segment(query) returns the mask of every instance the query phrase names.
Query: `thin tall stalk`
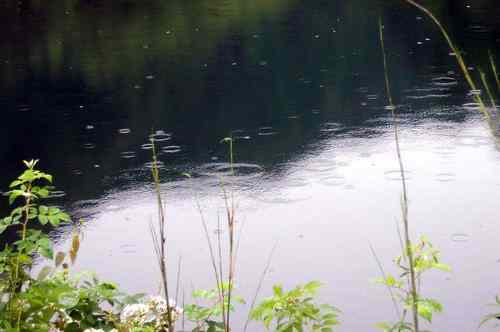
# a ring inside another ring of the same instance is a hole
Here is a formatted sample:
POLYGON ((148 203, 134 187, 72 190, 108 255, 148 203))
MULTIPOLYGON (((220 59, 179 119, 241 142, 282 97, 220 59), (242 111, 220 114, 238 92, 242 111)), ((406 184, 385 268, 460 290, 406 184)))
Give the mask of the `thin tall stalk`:
POLYGON ((204 231, 204 232, 209 249, 209 253, 212 266, 216 281, 218 294, 220 303, 224 304, 223 299, 224 299, 222 287, 222 270, 219 272, 215 255, 212 243, 210 239, 210 235, 208 230, 208 226, 198 199, 196 201, 198 210, 204 231))
POLYGON ((488 52, 489 56, 489 60, 492 71, 494 75, 498 91, 500 91, 500 79, 498 75, 497 69, 492 52, 489 50, 488 52))
POLYGON ((402 209, 403 233, 406 254, 408 258, 410 291, 412 299, 411 308, 412 306, 413 321, 415 332, 419 332, 418 301, 418 295, 412 247, 412 243, 410 237, 410 233, 408 215, 408 198, 404 164, 403 161, 400 147, 398 118, 396 112, 395 113, 396 108, 393 102, 389 78, 387 61, 384 40, 382 17, 379 17, 379 35, 383 59, 385 82, 386 91, 394 125, 394 135, 398 162, 400 171, 402 187, 402 197, 401 201, 402 209))
MULTIPOLYGON (((449 47, 456 57, 459 66, 471 90, 478 90, 477 86, 471 76, 465 61, 458 47, 456 47, 452 40, 450 36, 444 27, 434 14, 429 10, 423 6, 413 0, 402 0, 408 3, 417 8, 428 16, 438 27, 447 42, 449 47)), ((485 104, 480 96, 481 95, 474 95, 473 97, 480 106, 480 110, 486 118, 487 120, 491 120, 491 115, 485 106, 485 104)))
MULTIPOLYGON (((225 332, 230 332, 230 312, 234 280, 235 262, 235 235, 236 231, 235 226, 235 211, 236 213, 234 194, 233 190, 230 190, 229 196, 222 181, 221 186, 224 198, 226 213, 228 232, 228 240, 229 244, 228 253, 228 261, 227 296, 227 303, 224 304, 223 309, 226 308, 225 320, 224 324, 225 332)), ((231 137, 227 137, 222 141, 229 144, 229 155, 231 176, 235 176, 234 167, 233 140, 231 137)))
POLYGON ((179 257, 177 272, 176 281, 175 304, 176 303, 178 303, 178 299, 179 295, 180 287, 181 269, 182 265, 182 256, 179 257))
POLYGON ((480 68, 479 71, 482 83, 485 88, 491 104, 493 108, 496 108, 496 104, 489 84, 487 80, 486 75, 480 68))
POLYGON ((257 300, 258 294, 259 294, 263 284, 265 276, 266 276, 270 268, 271 262, 272 262, 272 258, 277 247, 277 243, 275 243, 273 247, 268 256, 267 262, 263 271, 259 279, 259 281, 250 306, 249 311, 244 327, 243 332, 246 332, 248 327, 249 322, 251 318, 251 314, 253 309, 255 306, 257 300))
POLYGON ((157 260, 160 272, 164 294, 167 306, 167 313, 168 331, 173 332, 174 328, 172 315, 172 311, 169 294, 167 270, 166 243, 166 224, 164 206, 163 200, 161 195, 159 171, 155 145, 155 141, 151 137, 152 149, 152 176, 154 184, 158 208, 158 220, 157 224, 158 230, 154 226, 153 222, 150 223, 150 231, 157 260))
MULTIPOLYGON (((383 279, 386 280, 387 278, 385 271, 381 262, 376 252, 371 243, 369 243, 369 247, 379 269, 379 271, 383 279)), ((391 297, 392 303, 394 307, 396 315, 399 321, 403 321, 403 315, 401 315, 399 308, 396 301, 396 298, 392 289, 390 286, 386 285, 386 287, 391 297)))

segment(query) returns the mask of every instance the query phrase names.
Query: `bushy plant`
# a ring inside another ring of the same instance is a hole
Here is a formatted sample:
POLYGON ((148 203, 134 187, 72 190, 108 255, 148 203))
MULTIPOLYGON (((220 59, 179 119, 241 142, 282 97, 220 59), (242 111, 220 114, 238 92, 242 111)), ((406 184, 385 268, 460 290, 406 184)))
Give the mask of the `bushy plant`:
POLYGON ((339 324, 338 317, 338 310, 334 307, 330 305, 324 304, 319 305, 314 302, 315 296, 321 284, 315 280, 304 285, 300 285, 289 291, 284 291, 281 285, 275 285, 273 288, 273 296, 265 299, 252 310, 250 318, 263 323, 267 331, 286 332, 300 332, 305 331, 332 332, 334 326, 339 324))
POLYGON ((438 270, 448 272, 452 269, 447 265, 440 262, 440 253, 427 238, 421 237, 418 243, 413 245, 405 250, 402 255, 399 256, 393 261, 400 271, 399 276, 387 275, 383 278, 376 280, 380 283, 385 285, 390 290, 391 294, 394 298, 396 305, 402 306, 401 315, 396 323, 383 322, 375 325, 380 329, 386 332, 416 331, 415 326, 408 317, 412 310, 413 305, 416 305, 418 316, 431 323, 434 314, 442 312, 442 305, 435 299, 423 297, 421 294, 421 286, 423 275, 427 272, 433 270, 438 270), (412 291, 409 286, 410 270, 414 271, 418 286, 415 299, 412 291), (412 263, 410 267, 408 257, 410 250, 413 258, 412 263))
POLYGON ((93 273, 70 274, 69 268, 75 261, 80 245, 80 237, 78 232, 74 232, 69 251, 54 253, 52 241, 43 230, 47 224, 54 228, 71 221, 70 216, 56 207, 43 205, 43 200, 49 198, 54 188, 52 184, 52 176, 36 169, 38 160, 24 161, 26 168, 20 176, 10 184, 10 189, 6 194, 12 209, 10 214, 0 220, 0 234, 11 228, 15 228, 18 234, 17 238, 4 246, 0 252, 0 331, 8 332, 63 331, 73 332, 86 331, 99 331, 142 332, 167 330, 164 323, 165 305, 161 298, 151 298, 147 304, 143 303, 138 304, 143 295, 128 296, 120 292, 114 283, 100 281, 93 273), (130 316, 134 304, 146 306, 144 321, 142 324, 131 323, 130 316), (35 257, 40 256, 49 262, 34 277, 32 271, 35 257))
POLYGON ((45 226, 57 227, 62 223, 71 222, 69 215, 58 208, 41 204, 43 200, 49 197, 53 188, 51 175, 36 169, 37 160, 24 161, 26 169, 17 179, 10 184, 10 189, 6 194, 13 209, 8 216, 0 220, 0 234, 9 228, 18 228, 18 239, 5 245, 0 254, 0 329, 7 331, 47 331, 51 329, 63 329, 67 331, 81 331, 91 327, 96 327, 110 329, 114 327, 111 311, 103 310, 104 304, 112 307, 120 294, 114 284, 103 282, 92 276, 84 275, 70 276, 68 269, 70 262, 74 262, 79 248, 79 237, 77 233, 74 234, 71 248, 68 253, 59 252, 54 254, 52 240, 41 230, 45 226), (32 276, 33 260, 38 254, 52 263, 42 268, 36 277, 32 276))
POLYGON ((224 323, 217 319, 219 319, 223 311, 232 312, 235 310, 234 303, 244 303, 244 301, 241 297, 233 296, 233 302, 229 304, 228 299, 229 283, 223 283, 217 289, 203 290, 196 290, 192 293, 192 297, 198 302, 202 302, 202 304, 192 304, 185 306, 185 313, 188 320, 194 323, 195 326, 192 332, 222 332, 225 330, 224 323))

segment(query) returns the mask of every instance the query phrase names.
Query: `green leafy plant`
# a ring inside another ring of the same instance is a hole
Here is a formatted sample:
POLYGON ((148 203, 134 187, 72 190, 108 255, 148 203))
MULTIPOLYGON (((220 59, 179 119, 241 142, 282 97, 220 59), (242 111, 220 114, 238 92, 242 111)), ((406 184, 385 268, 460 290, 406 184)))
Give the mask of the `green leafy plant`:
POLYGON ((334 326, 339 324, 338 317, 338 311, 335 307, 325 304, 318 305, 314 302, 314 298, 321 284, 315 280, 304 285, 300 285, 289 291, 284 291, 281 285, 275 285, 273 288, 273 296, 265 299, 252 310, 251 315, 252 319, 263 323, 267 331, 285 332, 302 331, 311 331, 332 332, 334 326))
POLYGON ((395 297, 396 302, 400 304, 402 308, 401 315, 396 323, 383 322, 375 325, 380 329, 386 332, 401 331, 418 331, 407 315, 412 311, 413 306, 416 305, 418 316, 431 323, 434 314, 442 312, 442 305, 434 299, 421 297, 421 289, 422 279, 425 273, 432 270, 436 270, 448 272, 452 269, 447 265, 440 262, 440 252, 425 237, 421 237, 419 242, 406 249, 403 254, 397 257, 394 261, 395 265, 399 268, 400 272, 398 277, 388 274, 376 281, 389 288, 391 295, 395 297), (416 299, 412 290, 408 288, 410 272, 413 268, 417 282, 416 299), (412 251, 413 259, 413 266, 409 266, 408 252, 412 251))
POLYGON ((114 284, 100 281, 90 274, 69 275, 69 265, 75 261, 80 245, 80 237, 78 232, 74 232, 68 253, 62 252, 54 253, 52 240, 41 230, 44 226, 49 225, 54 228, 71 221, 69 215, 58 208, 41 204, 43 200, 49 197, 52 190, 52 176, 36 169, 37 160, 24 161, 26 169, 17 179, 10 184, 10 190, 6 194, 13 209, 8 216, 0 220, 0 234, 11 228, 17 228, 19 237, 11 243, 6 244, 0 253, 0 330, 8 332, 19 331, 46 331, 50 329, 58 329, 66 331, 83 331, 88 328, 103 328, 107 330, 114 328, 118 316, 113 311, 113 307, 121 302, 125 297, 114 284), (48 260, 50 264, 41 268, 36 277, 32 276, 33 259, 38 255, 48 260), (103 309, 107 306, 108 310, 103 309))
POLYGON ((7 244, 0 255, 0 272, 3 276, 0 288, 7 293, 2 297, 3 321, 12 326, 19 326, 22 315, 23 305, 20 295, 23 289, 29 286, 32 282, 29 273, 33 263, 33 256, 37 253, 46 258, 53 259, 52 243, 46 234, 31 227, 34 222, 42 226, 49 223, 56 228, 62 222, 70 222, 70 216, 57 208, 38 204, 40 200, 49 197, 52 187, 52 176, 35 169, 38 160, 24 161, 26 169, 17 179, 10 184, 10 190, 6 193, 10 205, 14 207, 10 215, 0 220, 0 234, 10 227, 19 227, 19 239, 10 246, 7 244))
POLYGON ((195 304, 187 305, 184 309, 187 319, 195 324, 193 332, 223 332, 225 329, 225 325, 223 321, 216 320, 222 315, 222 312, 232 312, 235 310, 234 303, 244 303, 244 300, 240 297, 233 295, 231 304, 227 295, 230 287, 228 283, 223 283, 217 289, 203 290, 195 290, 192 295, 195 300, 203 302, 205 304, 195 304), (223 292, 224 296, 220 296, 219 291, 223 292), (221 297, 224 300, 221 303, 221 297))

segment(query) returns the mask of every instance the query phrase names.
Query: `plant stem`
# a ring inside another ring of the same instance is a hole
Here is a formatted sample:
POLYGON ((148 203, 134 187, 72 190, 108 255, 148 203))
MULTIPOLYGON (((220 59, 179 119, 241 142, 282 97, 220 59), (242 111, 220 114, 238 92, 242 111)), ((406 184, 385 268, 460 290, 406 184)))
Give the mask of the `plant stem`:
MULTIPOLYGON (((167 307, 167 314, 168 328, 169 332, 173 332, 174 330, 172 315, 172 309, 170 303, 167 272, 166 253, 166 240, 165 217, 163 202, 161 194, 159 172, 156 153, 155 143, 152 138, 152 157, 153 161, 152 166, 152 175, 155 188, 158 207, 158 214, 159 238, 153 234, 153 240, 156 240, 156 250, 162 281, 167 307)), ((156 233, 152 226, 152 234, 156 233)))
POLYGON ((383 58, 384 69, 386 90, 388 96, 390 108, 394 124, 394 135, 398 162, 401 176, 402 190, 402 216, 403 220, 405 249, 408 259, 410 275, 410 291, 412 299, 412 303, 413 321, 415 332, 419 332, 418 303, 418 297, 412 247, 410 236, 408 213, 408 200, 406 179, 405 174, 405 170, 401 153, 399 138, 398 119, 396 114, 391 92, 388 72, 388 68, 385 49, 382 19, 383 18, 379 17, 379 34, 383 58))
MULTIPOLYGON (((452 52, 453 52, 457 59, 458 64, 465 78, 468 83, 471 90, 478 90, 476 85, 469 72, 468 68, 462 55, 459 49, 455 45, 444 27, 441 23, 432 12, 423 6, 412 0, 403 0, 422 11, 437 25, 449 46, 452 52)), ((482 99, 479 95, 474 95, 473 97, 480 106, 480 110, 486 118, 487 120, 491 120, 491 115, 486 108, 484 103, 482 99)))
POLYGON ((488 53, 489 55, 489 59, 492 71, 495 77, 495 79, 497 86, 498 91, 500 91, 500 78, 499 78, 496 66, 492 52, 489 49, 488 53))
POLYGON ((478 68, 478 72, 479 71, 482 83, 485 88, 491 104, 493 108, 496 108, 496 104, 491 90, 485 75, 484 71, 480 68, 478 68))

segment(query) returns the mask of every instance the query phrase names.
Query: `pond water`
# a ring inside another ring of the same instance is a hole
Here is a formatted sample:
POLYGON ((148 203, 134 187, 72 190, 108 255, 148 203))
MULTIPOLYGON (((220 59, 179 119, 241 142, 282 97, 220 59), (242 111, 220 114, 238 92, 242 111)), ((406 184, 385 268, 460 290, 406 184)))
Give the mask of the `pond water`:
MULTIPOLYGON (((43 5, 36 1, 0 2, 0 106, 3 113, 0 152, 3 189, 21 169, 21 159, 40 158, 42 168, 55 176, 58 191, 52 201, 86 220, 77 269, 92 269, 131 292, 155 292, 159 285, 148 225, 157 215, 151 179, 151 134, 156 139, 168 219, 169 255, 175 280, 177 262, 182 256, 181 285, 185 292, 213 285, 209 256, 197 205, 201 206, 214 241, 219 230, 217 220, 223 211, 220 177, 232 184, 237 205, 238 226, 243 226, 238 257, 238 292, 250 300, 272 247, 277 246, 261 295, 268 295, 271 284, 280 282, 287 286, 318 279, 325 284, 320 298, 342 309, 340 331, 372 331, 374 323, 395 318, 386 289, 372 282, 380 273, 368 246, 372 244, 387 271, 392 271, 392 258, 400 252, 396 223, 400 216, 401 187, 390 113, 385 109, 384 76, 378 37, 377 17, 383 14, 392 89, 401 119, 401 145, 408 178, 410 221, 414 235, 425 234, 442 250, 442 260, 454 267, 451 274, 430 274, 424 285, 424 293, 442 300, 446 311, 434 319, 433 330, 442 332, 473 331, 499 290, 500 265, 498 209, 500 152, 491 131, 476 107, 451 53, 433 24, 417 10, 396 1, 311 1, 297 0, 215 1, 148 1, 138 2, 61 1, 43 5), (230 135, 234 138, 235 176, 229 176, 228 147, 219 141, 230 135)), ((500 10, 494 1, 429 1, 425 2, 444 21, 467 55, 474 76, 478 65, 488 69, 488 49, 500 60, 500 10)), ((71 228, 52 233, 61 246, 67 246, 71 228)), ((235 318, 238 327, 244 322, 246 310, 235 318)))

